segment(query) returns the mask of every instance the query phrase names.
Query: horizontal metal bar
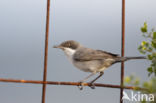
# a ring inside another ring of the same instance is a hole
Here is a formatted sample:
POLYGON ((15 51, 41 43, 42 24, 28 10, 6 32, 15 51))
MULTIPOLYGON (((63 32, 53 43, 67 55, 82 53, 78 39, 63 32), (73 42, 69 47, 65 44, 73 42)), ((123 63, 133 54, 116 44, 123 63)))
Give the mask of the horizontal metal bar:
MULTIPOLYGON (((0 82, 6 82, 21 83, 27 83, 38 84, 42 84, 57 85, 68 85, 77 86, 81 84, 78 82, 65 82, 51 81, 45 81, 47 82, 36 80, 22 80, 12 79, 8 79, 0 78, 0 82)), ((128 89, 137 90, 135 89, 140 90, 146 90, 148 89, 138 87, 130 86, 123 86, 117 85, 107 84, 95 83, 93 84, 97 87, 103 87, 114 88, 118 88, 122 89, 121 88, 128 89)), ((92 84, 88 83, 85 83, 82 85, 86 86, 90 86, 92 84)))

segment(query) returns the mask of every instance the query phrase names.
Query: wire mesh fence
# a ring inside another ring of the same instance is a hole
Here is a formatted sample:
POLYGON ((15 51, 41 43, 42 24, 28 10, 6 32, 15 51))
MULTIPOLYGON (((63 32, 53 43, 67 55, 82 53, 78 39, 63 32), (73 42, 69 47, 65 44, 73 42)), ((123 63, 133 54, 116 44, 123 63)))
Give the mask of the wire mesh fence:
MULTIPOLYGON (((49 30, 50 8, 50 0, 47 0, 47 4, 46 17, 46 22, 45 39, 45 47, 44 62, 44 66, 43 79, 42 81, 32 80, 17 80, 10 78, 12 79, 0 78, 0 82, 5 82, 22 83, 27 83, 38 84, 42 84, 42 103, 47 103, 45 102, 46 92, 46 85, 66 85, 77 86, 81 84, 78 82, 65 82, 51 81, 47 81, 47 70, 48 54, 48 44, 49 30)), ((139 90, 143 90, 144 88, 135 87, 129 86, 123 86, 124 72, 124 62, 122 62, 121 65, 121 75, 120 79, 121 79, 120 85, 104 84, 97 83, 93 84, 97 87, 101 87, 114 88, 120 89, 120 103, 123 103, 122 99, 123 95, 123 90, 126 89, 135 89, 137 88, 139 90)), ((121 46, 121 56, 124 56, 125 42, 125 0, 122 0, 122 19, 121 17, 122 28, 121 41, 122 39, 121 46)), ((82 85, 86 86, 90 86, 92 84, 88 83, 85 83, 82 85)))

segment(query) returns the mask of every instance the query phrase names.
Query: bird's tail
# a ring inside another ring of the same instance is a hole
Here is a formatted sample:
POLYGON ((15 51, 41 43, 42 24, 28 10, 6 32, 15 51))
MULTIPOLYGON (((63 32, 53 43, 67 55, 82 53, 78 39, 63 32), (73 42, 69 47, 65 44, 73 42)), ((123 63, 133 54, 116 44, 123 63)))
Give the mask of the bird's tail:
POLYGON ((116 62, 121 62, 129 60, 138 59, 147 59, 147 58, 143 56, 140 56, 136 57, 118 57, 116 58, 116 62))

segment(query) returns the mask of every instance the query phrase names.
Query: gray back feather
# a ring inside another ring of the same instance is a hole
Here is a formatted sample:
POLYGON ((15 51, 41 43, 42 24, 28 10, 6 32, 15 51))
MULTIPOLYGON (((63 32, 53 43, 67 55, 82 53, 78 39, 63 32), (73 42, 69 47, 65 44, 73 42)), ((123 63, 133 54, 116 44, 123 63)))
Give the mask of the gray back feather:
POLYGON ((96 60, 109 59, 110 58, 111 59, 115 58, 114 59, 119 56, 116 54, 114 54, 100 50, 95 50, 88 48, 82 48, 78 50, 77 51, 74 55, 74 58, 73 59, 77 61, 87 61, 96 60))

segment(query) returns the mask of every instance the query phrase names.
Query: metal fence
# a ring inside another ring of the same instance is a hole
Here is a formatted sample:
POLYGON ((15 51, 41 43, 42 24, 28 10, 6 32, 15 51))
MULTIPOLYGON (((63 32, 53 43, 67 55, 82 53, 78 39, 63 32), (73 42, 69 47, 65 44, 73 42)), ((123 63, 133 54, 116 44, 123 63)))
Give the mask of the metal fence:
MULTIPOLYGON (((44 68, 43 77, 43 81, 29 80, 20 80, 10 79, 0 78, 0 82, 5 82, 22 83, 27 83, 38 84, 42 84, 42 99, 41 103, 47 103, 45 102, 46 92, 46 85, 68 85, 77 86, 81 84, 78 82, 63 82, 51 81, 47 81, 47 69, 48 53, 48 45, 49 29, 49 24, 50 8, 50 0, 47 0, 47 4, 46 17, 46 22, 45 39, 45 46, 44 63, 44 68)), ((123 86, 124 72, 124 62, 122 62, 121 65, 121 75, 120 79, 121 79, 120 85, 116 85, 106 84, 95 83, 95 86, 98 87, 116 88, 120 89, 120 101, 118 102, 123 103, 122 99, 123 95, 123 90, 126 89, 132 89, 132 90, 137 88, 139 90, 143 89, 143 88, 128 86, 123 86)), ((125 0, 122 0, 122 19, 121 17, 122 28, 121 41, 122 39, 121 46, 121 56, 124 56, 125 42, 125 0)), ((84 86, 88 86, 92 84, 89 83, 84 83, 84 86)))

